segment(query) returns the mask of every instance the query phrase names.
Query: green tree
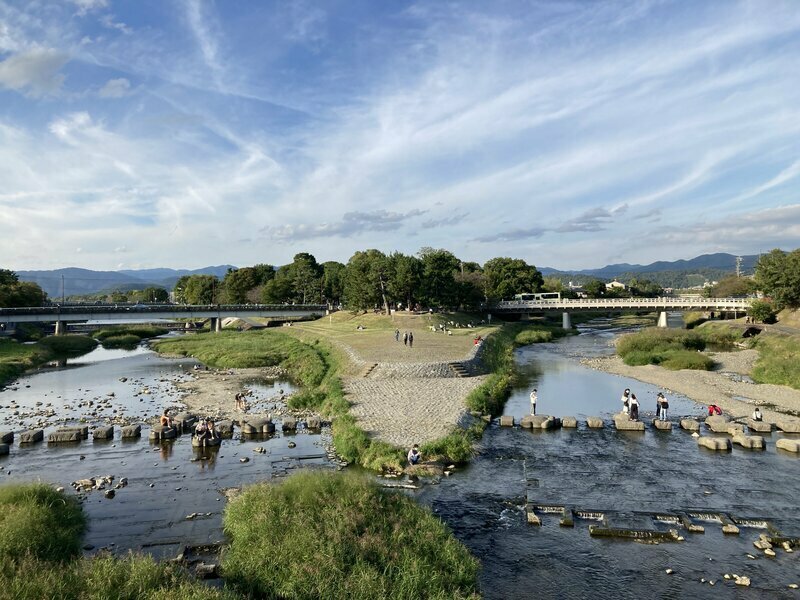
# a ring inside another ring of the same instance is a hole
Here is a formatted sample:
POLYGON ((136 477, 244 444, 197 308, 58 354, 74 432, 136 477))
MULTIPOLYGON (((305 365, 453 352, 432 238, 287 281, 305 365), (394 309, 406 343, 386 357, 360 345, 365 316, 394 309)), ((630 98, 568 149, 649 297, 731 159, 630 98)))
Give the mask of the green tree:
POLYGON ((0 307, 23 307, 42 306, 46 300, 46 295, 38 284, 31 282, 23 282, 19 281, 18 276, 15 272, 3 269, 0 272, 0 307))
POLYGON ((629 281, 628 287, 629 295, 633 297, 659 297, 663 295, 663 288, 656 283, 646 279, 640 279, 634 278, 629 281))
POLYGON ((221 286, 217 277, 210 275, 197 275, 189 275, 183 288, 183 295, 186 303, 194 305, 214 304, 218 303, 218 297, 221 291, 221 286))
POLYGON ((320 303, 322 299, 322 281, 323 269, 317 262, 314 256, 308 253, 300 253, 295 255, 292 263, 288 266, 287 275, 291 282, 294 295, 293 299, 301 304, 314 303, 320 303))
POLYGON ((422 265, 421 294, 421 301, 429 307, 453 307, 457 305, 458 293, 455 275, 459 270, 461 261, 447 250, 424 247, 418 252, 422 265))
POLYGON ((527 264, 524 260, 504 257, 499 257, 490 260, 484 265, 485 287, 486 298, 491 301, 497 301, 505 299, 512 299, 517 293, 531 293, 541 291, 544 281, 542 275, 535 266, 527 264))
POLYGON ((785 307, 794 308, 800 307, 800 248, 788 253, 778 249, 775 249, 759 258, 755 273, 755 280, 760 290, 772 299, 776 310, 780 310, 785 307))
POLYGON ((344 289, 346 270, 346 266, 340 262, 332 261, 328 261, 322 264, 322 294, 325 301, 334 306, 340 305, 344 293, 344 289))
POLYGON ((584 291, 589 298, 598 298, 602 297, 606 295, 606 287, 604 282, 598 279, 593 279, 586 282, 583 286, 584 291))
POLYGON ((293 297, 293 289, 291 280, 288 275, 285 267, 281 267, 272 279, 265 284, 262 289, 262 302, 269 304, 279 304, 291 302, 293 297))
POLYGON ((757 285, 753 279, 744 277, 738 277, 734 274, 724 278, 714 285, 704 289, 704 295, 707 297, 716 297, 720 298, 735 297, 745 297, 751 295, 756 291, 757 285))
POLYGON ((771 302, 763 300, 756 300, 751 303, 747 313, 756 320, 765 323, 774 323, 776 313, 774 305, 771 302))
POLYGON ((357 251, 350 259, 347 264, 345 277, 344 296, 348 307, 352 310, 367 310, 381 304, 388 315, 389 311, 387 289, 391 265, 386 255, 375 249, 370 249, 366 251, 357 251))
POLYGON ((564 291, 564 285, 561 279, 557 277, 553 276, 548 276, 543 278, 542 290, 546 292, 559 292, 559 293, 564 291))
POLYGON ((391 269, 390 279, 388 283, 388 287, 392 300, 396 303, 402 302, 408 310, 413 307, 420 289, 423 268, 422 263, 417 257, 405 255, 396 251, 389 258, 391 269))
POLYGON ((110 301, 114 303, 124 303, 130 301, 127 293, 120 290, 113 290, 110 295, 110 301))
POLYGON ((262 264, 251 267, 246 267, 238 269, 229 269, 222 282, 225 302, 233 304, 242 304, 247 302, 252 292, 274 277, 275 272, 272 265, 262 264))

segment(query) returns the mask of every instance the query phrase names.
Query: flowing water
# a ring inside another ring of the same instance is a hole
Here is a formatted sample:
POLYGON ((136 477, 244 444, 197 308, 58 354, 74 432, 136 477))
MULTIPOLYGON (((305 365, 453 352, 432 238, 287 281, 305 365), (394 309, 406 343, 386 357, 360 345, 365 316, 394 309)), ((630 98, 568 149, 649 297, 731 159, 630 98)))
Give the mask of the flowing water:
MULTIPOLYGON (((475 460, 465 469, 418 493, 418 498, 433 509, 482 562, 481 584, 485 598, 554 598, 731 597, 759 591, 774 597, 797 597, 787 584, 800 582, 800 552, 786 553, 778 549, 776 558, 768 558, 752 546, 767 521, 786 535, 799 536, 800 458, 775 449, 774 441, 780 434, 767 435, 768 449, 760 452, 735 447, 731 453, 715 453, 699 448, 691 434, 678 428, 672 431, 616 432, 609 424, 612 414, 621 410, 620 394, 628 387, 639 397, 644 421, 655 409, 655 395, 660 389, 637 381, 585 368, 575 358, 610 353, 609 343, 618 331, 587 327, 581 334, 555 343, 520 348, 515 355, 525 377, 524 384, 514 390, 504 412, 518 419, 530 411, 529 390, 538 387, 537 414, 604 417, 606 428, 592 431, 584 427, 541 432, 491 425, 485 433, 475 460), (624 539, 591 537, 588 528, 604 517, 608 526, 661 533, 677 526, 663 519, 672 514, 694 515, 689 520, 706 528, 703 534, 677 529, 686 541, 645 544, 624 539), (579 515, 572 528, 559 526, 560 514, 540 513, 541 527, 527 524, 526 505, 567 506, 579 515), (719 516, 749 519, 752 527, 741 526, 741 535, 723 535, 719 516), (722 577, 727 572, 751 577, 751 589, 738 588, 722 577)), ((684 397, 668 395, 673 423, 682 415, 703 416, 704 408, 684 397)))

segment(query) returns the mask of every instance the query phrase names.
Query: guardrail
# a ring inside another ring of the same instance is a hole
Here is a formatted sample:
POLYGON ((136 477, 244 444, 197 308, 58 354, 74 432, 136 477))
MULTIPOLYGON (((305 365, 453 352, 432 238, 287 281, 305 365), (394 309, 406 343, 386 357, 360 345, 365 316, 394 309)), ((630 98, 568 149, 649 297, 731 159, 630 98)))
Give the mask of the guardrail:
POLYGON ((569 299, 553 300, 513 301, 502 301, 495 304, 492 310, 508 311, 531 310, 535 309, 548 310, 562 309, 567 310, 574 309, 634 309, 639 308, 690 309, 694 308, 705 310, 746 310, 754 299, 748 298, 707 298, 685 297, 661 297, 659 298, 569 299))
POLYGON ((92 305, 61 305, 37 307, 0 308, 0 316, 31 315, 50 315, 54 316, 80 314, 102 314, 117 313, 121 314, 136 313, 146 314, 151 313, 186 313, 214 311, 227 312, 252 312, 275 311, 297 312, 318 311, 324 312, 329 308, 325 305, 264 304, 224 305, 145 304, 137 305, 114 304, 92 305))

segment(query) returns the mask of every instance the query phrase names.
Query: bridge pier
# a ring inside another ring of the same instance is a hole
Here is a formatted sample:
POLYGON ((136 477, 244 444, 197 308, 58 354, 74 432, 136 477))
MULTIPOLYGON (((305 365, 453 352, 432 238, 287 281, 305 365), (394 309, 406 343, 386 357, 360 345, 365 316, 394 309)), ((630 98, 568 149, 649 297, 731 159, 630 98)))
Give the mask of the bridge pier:
POLYGON ((562 313, 562 325, 563 329, 567 330, 571 330, 572 328, 570 313, 566 311, 562 313))
POLYGON ((55 332, 54 332, 56 336, 65 335, 67 332, 67 322, 59 320, 55 322, 55 332))
POLYGON ((209 321, 209 327, 211 332, 218 333, 222 331, 222 319, 217 317, 211 317, 209 321))
POLYGON ((666 311, 663 311, 659 313, 659 315, 657 325, 657 327, 662 328, 668 328, 668 316, 666 311))

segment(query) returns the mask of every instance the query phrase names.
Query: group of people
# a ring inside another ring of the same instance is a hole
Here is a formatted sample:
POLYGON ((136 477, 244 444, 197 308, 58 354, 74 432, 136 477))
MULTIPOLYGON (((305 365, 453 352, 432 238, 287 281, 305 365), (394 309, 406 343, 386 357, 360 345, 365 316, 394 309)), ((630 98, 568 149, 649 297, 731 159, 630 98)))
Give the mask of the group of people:
POLYGON ((219 434, 215 427, 214 421, 209 416, 205 419, 200 419, 195 427, 194 434, 195 438, 199 440, 202 446, 206 446, 209 441, 219 438, 219 434))
MULTIPOLYGON (((639 415, 640 405, 636 396, 630 389, 626 388, 623 393, 621 399, 623 406, 623 413, 628 415, 631 420, 639 420, 639 415)), ((659 392, 656 398, 656 419, 665 422, 668 418, 669 403, 663 393, 659 392)))
MULTIPOLYGON (((404 345, 409 347, 413 347, 413 343, 414 339, 413 332, 409 331, 403 333, 402 338, 404 345)), ((395 329, 395 341, 400 341, 400 333, 399 329, 395 329)))

